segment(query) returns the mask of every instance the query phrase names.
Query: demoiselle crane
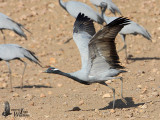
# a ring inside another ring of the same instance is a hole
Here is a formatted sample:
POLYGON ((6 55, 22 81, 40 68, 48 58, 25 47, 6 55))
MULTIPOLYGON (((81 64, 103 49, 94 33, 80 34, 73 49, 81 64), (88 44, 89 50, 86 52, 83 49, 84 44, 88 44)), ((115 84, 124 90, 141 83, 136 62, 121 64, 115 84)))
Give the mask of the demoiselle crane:
POLYGON ((90 2, 98 8, 99 7, 100 7, 102 12, 102 8, 107 7, 108 11, 109 10, 114 14, 118 13, 118 14, 122 15, 120 10, 119 9, 112 1, 113 0, 90 0, 90 2))
POLYGON ((100 14, 92 9, 92 8, 84 3, 76 1, 72 1, 64 2, 61 0, 59 0, 59 2, 60 6, 66 10, 69 14, 75 18, 77 17, 80 12, 83 13, 94 21, 100 24, 103 24, 104 20, 102 19, 100 14))
POLYGON ((20 46, 16 44, 1 44, 0 47, 0 61, 4 60, 4 62, 5 60, 9 70, 10 83, 11 89, 12 92, 12 80, 11 71, 9 63, 11 60, 15 60, 15 59, 20 61, 24 63, 24 67, 22 75, 21 84, 21 88, 23 88, 23 78, 27 64, 26 62, 21 59, 22 58, 26 58, 32 62, 33 62, 37 64, 41 67, 43 67, 40 64, 39 60, 38 59, 35 55, 35 53, 20 46))
POLYGON ((4 14, 2 13, 0 13, 0 29, 3 35, 4 43, 5 41, 5 37, 3 31, 5 29, 12 30, 13 31, 20 36, 25 37, 23 38, 27 39, 27 37, 23 30, 23 29, 30 33, 32 32, 28 31, 25 27, 24 29, 24 26, 16 22, 4 14))
MULTIPOLYGON (((126 35, 130 34, 134 35, 138 35, 138 34, 143 36, 145 38, 149 40, 151 40, 151 36, 149 32, 142 26, 132 21, 131 20, 130 24, 127 25, 123 27, 119 33, 121 37, 123 42, 124 42, 124 46, 117 52, 124 50, 122 49, 125 49, 125 54, 127 63, 128 63, 127 58, 127 46, 125 38, 126 38, 126 35)), ((119 17, 109 17, 105 15, 105 9, 107 8, 102 8, 102 14, 101 12, 102 17, 108 25, 110 23, 119 17)))
MULTIPOLYGON (((123 68, 119 63, 119 58, 116 51, 115 40, 115 38, 120 30, 126 25, 129 24, 129 19, 120 17, 115 20, 96 33, 95 34, 95 29, 93 23, 93 21, 89 18, 80 13, 77 18, 74 24, 73 33, 73 38, 80 52, 82 64, 82 68, 78 71, 71 73, 67 73, 60 71, 60 70, 53 67, 49 67, 45 72, 46 73, 52 73, 61 75, 72 79, 78 82, 83 84, 88 85, 92 83, 99 83, 107 86, 112 89, 113 93, 113 109, 115 105, 115 89, 107 85, 105 82, 106 81, 110 79, 120 79, 121 81, 121 96, 123 99, 123 94, 122 90, 123 86, 123 82, 122 77, 114 77, 122 73, 127 71, 122 70, 123 68)), ((123 100, 126 102, 124 99, 123 100)))

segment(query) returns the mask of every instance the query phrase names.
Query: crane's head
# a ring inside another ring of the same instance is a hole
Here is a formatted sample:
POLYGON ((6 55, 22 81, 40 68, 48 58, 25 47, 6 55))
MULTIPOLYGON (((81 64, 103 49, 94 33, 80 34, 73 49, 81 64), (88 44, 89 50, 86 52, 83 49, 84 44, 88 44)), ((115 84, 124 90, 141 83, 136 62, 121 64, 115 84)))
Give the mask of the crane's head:
POLYGON ((46 73, 52 73, 57 74, 61 71, 53 67, 49 67, 46 71, 43 72, 46 73))

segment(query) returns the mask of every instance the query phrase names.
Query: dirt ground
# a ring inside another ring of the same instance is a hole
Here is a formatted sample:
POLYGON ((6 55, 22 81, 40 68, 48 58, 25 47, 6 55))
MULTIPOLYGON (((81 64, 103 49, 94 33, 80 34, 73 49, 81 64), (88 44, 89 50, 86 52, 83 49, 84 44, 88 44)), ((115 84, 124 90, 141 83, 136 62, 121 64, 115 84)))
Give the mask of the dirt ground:
MULTIPOLYGON (((25 59, 24 59, 28 64, 24 78, 24 90, 20 89, 21 74, 24 66, 21 62, 15 60, 10 62, 12 71, 14 92, 10 92, 10 83, 8 77, 8 68, 4 61, 0 62, 0 114, 3 112, 4 108, 3 102, 7 100, 10 104, 12 114, 6 117, 0 115, 0 116, 0 120, 145 120, 160 120, 160 48, 160 36, 158 35, 160 31, 160 0, 113 0, 115 4, 119 7, 123 15, 138 23, 146 28, 152 36, 152 42, 147 40, 141 36, 136 36, 128 35, 127 38, 128 52, 131 57, 128 64, 126 64, 124 51, 118 53, 122 64, 128 72, 121 75, 124 80, 124 96, 128 103, 128 105, 126 105, 121 101, 120 96, 116 95, 116 101, 115 110, 112 109, 112 91, 108 88, 97 83, 89 86, 83 85, 65 77, 53 74, 46 74, 42 73, 45 69, 38 66, 25 59), (14 115, 23 107, 23 117, 14 115), (79 107, 81 111, 70 111, 75 107, 79 107)), ((28 37, 28 41, 18 36, 13 32, 9 31, 4 31, 7 43, 14 43, 22 46, 35 52, 42 64, 43 65, 50 65, 66 72, 73 72, 80 69, 81 65, 79 52, 73 40, 66 44, 63 43, 72 36, 73 26, 75 19, 71 16, 59 6, 58 0, 0 0, 0 12, 1 12, 9 16, 14 20, 24 25, 32 34, 25 32, 28 37)), ((118 91, 116 92, 120 92, 120 80, 115 80, 107 82, 118 91)), ((119 34, 116 39, 117 49, 121 48, 123 46, 119 34)), ((88 0, 78 0, 84 2, 94 8, 88 0)), ((0 35, 0 44, 4 43, 2 35, 0 35)), ((100 30, 101 26, 96 24, 96 30, 100 30)), ((109 11, 106 11, 106 15, 113 16, 109 11)))

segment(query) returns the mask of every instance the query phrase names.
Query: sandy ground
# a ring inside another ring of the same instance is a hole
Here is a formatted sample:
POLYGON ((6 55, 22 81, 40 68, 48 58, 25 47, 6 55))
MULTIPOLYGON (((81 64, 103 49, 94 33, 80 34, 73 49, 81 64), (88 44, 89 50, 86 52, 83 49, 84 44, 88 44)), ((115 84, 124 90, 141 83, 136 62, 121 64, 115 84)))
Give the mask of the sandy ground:
MULTIPOLYGON (((22 70, 24 66, 21 62, 15 60, 11 62, 14 92, 10 92, 10 83, 8 77, 8 69, 4 61, 0 62, 0 114, 3 112, 4 108, 3 104, 5 100, 9 102, 12 110, 10 115, 5 118, 4 116, 0 115, 1 120, 71 120, 131 120, 156 120, 160 119, 160 61, 160 37, 158 34, 160 31, 160 7, 159 9, 160 1, 158 0, 113 0, 119 8, 124 16, 126 16, 145 27, 152 34, 152 43, 141 36, 127 36, 128 53, 133 56, 129 61, 129 65, 125 63, 125 55, 123 51, 119 53, 120 60, 123 66, 125 66, 128 72, 121 75, 124 79, 124 96, 128 103, 126 106, 120 99, 120 96, 116 95, 116 103, 115 110, 112 109, 112 91, 108 88, 97 83, 87 86, 75 82, 68 78, 62 76, 42 73, 45 70, 25 59, 24 59, 28 64, 24 78, 24 89, 20 90, 20 83, 22 70), (14 117, 14 112, 17 113, 13 109, 19 110, 19 109, 23 108, 23 115, 28 115, 28 117, 14 117), (70 111, 75 107, 79 107, 81 111, 70 111)), ((16 33, 9 31, 5 31, 6 38, 6 42, 18 44, 35 52, 42 64, 43 65, 50 65, 67 72, 73 72, 81 68, 80 56, 77 48, 73 40, 66 44, 63 43, 72 36, 73 26, 75 19, 73 18, 59 6, 58 0, 7 0, 9 1, 0 0, 0 11, 23 25, 32 32, 32 34, 26 33, 28 37, 28 41, 14 34, 16 33)), ((114 80, 108 84, 115 88, 117 92, 120 92, 120 80, 114 80)), ((116 39, 117 49, 121 48, 123 46, 119 34, 116 39)), ((89 0, 80 0, 92 6, 89 0)), ((96 24, 96 30, 100 30, 101 26, 96 24)), ((0 43, 3 44, 3 38, 0 34, 0 43)), ((113 16, 109 11, 106 11, 106 15, 113 16)))

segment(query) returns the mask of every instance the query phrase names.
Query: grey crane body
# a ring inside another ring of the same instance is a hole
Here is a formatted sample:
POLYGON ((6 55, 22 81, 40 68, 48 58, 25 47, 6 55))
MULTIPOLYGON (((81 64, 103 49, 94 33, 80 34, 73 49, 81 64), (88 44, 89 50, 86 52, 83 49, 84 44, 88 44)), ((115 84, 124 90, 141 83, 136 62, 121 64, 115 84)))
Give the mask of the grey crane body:
MULTIPOLYGON (((25 37, 23 38, 27 39, 27 37, 23 30, 24 29, 29 32, 28 30, 23 27, 24 26, 14 21, 10 18, 4 14, 2 13, 0 13, 0 29, 2 33, 3 34, 3 30, 6 29, 14 31, 14 32, 20 36, 25 37)), ((5 40, 5 37, 3 36, 4 38, 5 40)))
POLYGON ((104 20, 102 19, 100 14, 96 12, 89 6, 81 2, 76 1, 72 1, 64 2, 61 0, 59 0, 59 4, 72 16, 75 18, 77 17, 80 12, 85 14, 89 17, 96 22, 100 24, 103 24, 104 20))
MULTIPOLYGON (((139 34, 146 38, 146 39, 151 40, 151 37, 147 30, 142 26, 138 24, 133 21, 131 21, 130 24, 127 25, 123 27, 119 33, 119 34, 124 35, 130 34, 135 35, 139 34)), ((118 18, 119 17, 108 17, 104 15, 103 17, 106 23, 108 24, 114 20, 118 18)))
POLYGON ((19 60, 24 63, 24 67, 22 75, 22 80, 21 87, 23 87, 23 77, 27 63, 22 60, 21 58, 26 58, 31 61, 37 64, 42 67, 40 64, 39 60, 38 59, 33 52, 22 47, 16 44, 1 44, 0 47, 0 61, 4 60, 4 62, 5 60, 8 66, 10 79, 11 85, 11 91, 12 89, 12 84, 11 71, 9 63, 9 61, 16 59, 19 60))
POLYGON ((121 11, 119 9, 112 1, 113 0, 90 0, 91 3, 97 7, 101 7, 102 10, 103 7, 107 7, 108 11, 109 10, 114 14, 118 13, 119 14, 121 15, 121 11))
MULTIPOLYGON (((125 18, 119 18, 107 25, 101 30, 96 33, 95 34, 95 29, 93 23, 93 21, 91 20, 83 14, 79 14, 74 24, 73 34, 73 38, 79 50, 81 57, 82 66, 80 70, 72 73, 66 73, 59 70, 53 67, 49 67, 45 72, 47 73, 51 73, 58 74, 68 77, 76 81, 87 85, 93 83, 97 83, 97 82, 107 86, 104 82, 110 79, 117 79, 117 77, 114 77, 121 73, 126 71, 122 70, 123 68, 119 63, 119 58, 117 54, 115 45, 114 41, 116 36, 118 33, 123 27, 123 26, 128 24, 129 20, 125 18)), ((115 92, 114 88, 110 87, 113 91, 114 95, 113 107, 114 109, 115 97, 115 92)))
POLYGON ((34 53, 16 44, 1 44, 0 47, 0 59, 7 61, 8 61, 19 58, 25 58, 25 57, 34 62, 38 64, 39 63, 38 59, 34 56, 34 53))

